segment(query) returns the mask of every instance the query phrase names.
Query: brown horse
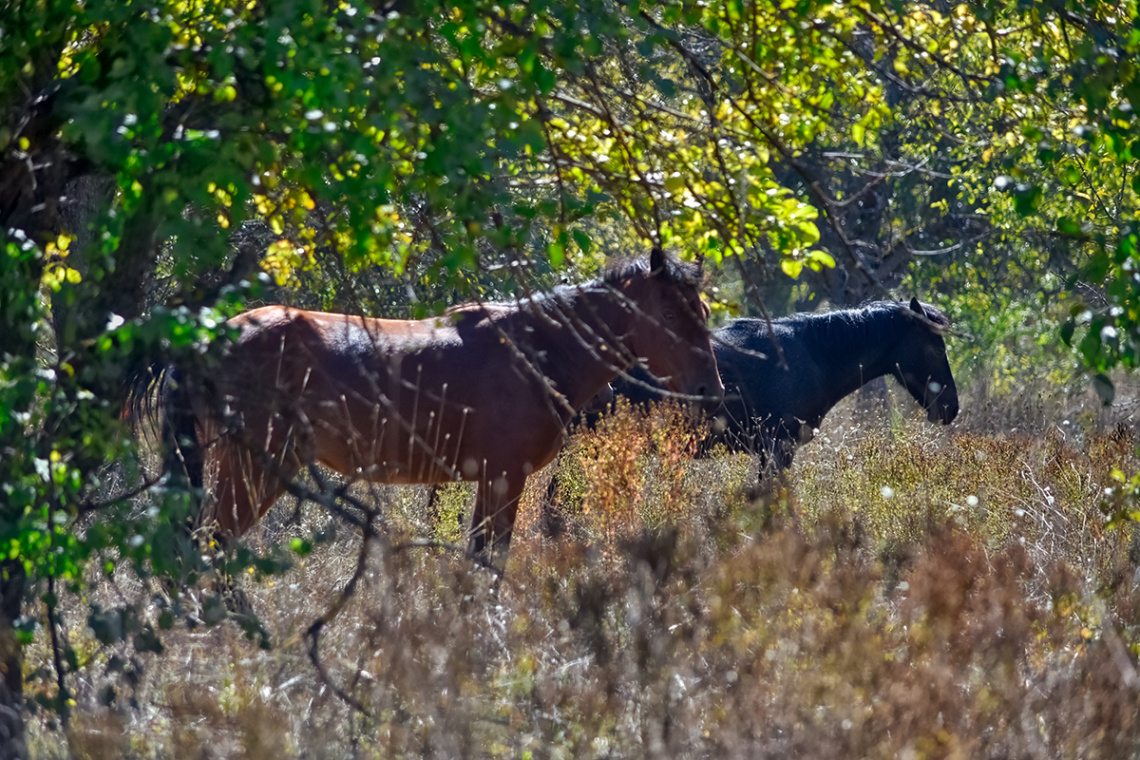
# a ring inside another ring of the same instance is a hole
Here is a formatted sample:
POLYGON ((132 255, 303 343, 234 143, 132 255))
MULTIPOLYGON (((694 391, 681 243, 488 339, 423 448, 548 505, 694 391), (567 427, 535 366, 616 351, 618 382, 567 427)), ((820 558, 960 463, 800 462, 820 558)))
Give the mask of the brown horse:
POLYGON ((563 444, 566 423, 612 379, 635 365, 644 366, 670 390, 685 396, 719 399, 724 393, 712 353, 705 306, 699 297, 697 268, 672 261, 656 248, 650 257, 608 269, 600 279, 511 303, 466 304, 435 318, 413 321, 389 320, 267 306, 237 316, 229 322, 241 332, 208 377, 186 381, 191 412, 180 415, 167 404, 167 420, 190 426, 199 451, 184 462, 201 462, 198 480, 212 496, 204 505, 200 522, 235 537, 250 529, 276 501, 303 466, 314 461, 340 473, 377 482, 403 484, 472 481, 478 485, 471 531, 472 550, 497 562, 504 561, 526 476, 550 462, 563 444))

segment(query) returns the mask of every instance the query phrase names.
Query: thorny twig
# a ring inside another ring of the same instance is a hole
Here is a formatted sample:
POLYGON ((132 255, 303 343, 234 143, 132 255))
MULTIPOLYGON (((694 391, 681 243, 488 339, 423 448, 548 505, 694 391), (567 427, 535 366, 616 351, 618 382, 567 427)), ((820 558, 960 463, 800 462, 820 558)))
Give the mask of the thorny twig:
POLYGON ((335 683, 321 661, 319 649, 319 638, 321 630, 337 616, 354 594, 358 583, 363 576, 367 565, 368 554, 372 541, 380 539, 373 528, 365 532, 355 571, 345 587, 325 612, 312 623, 306 631, 306 637, 309 642, 308 650, 310 658, 322 681, 332 690, 335 695, 359 713, 366 716, 370 714, 362 703, 335 683))
POLYGON ((145 480, 138 486, 108 499, 96 502, 89 500, 82 502, 78 507, 78 515, 81 516, 102 510, 129 500, 138 496, 159 484, 164 476, 160 473, 145 480))

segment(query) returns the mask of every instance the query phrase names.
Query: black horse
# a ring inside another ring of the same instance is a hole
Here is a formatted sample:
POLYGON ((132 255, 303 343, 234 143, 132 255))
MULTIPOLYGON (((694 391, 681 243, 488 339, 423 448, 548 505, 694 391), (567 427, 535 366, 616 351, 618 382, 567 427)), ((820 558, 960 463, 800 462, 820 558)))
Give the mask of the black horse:
MULTIPOLYGON (((755 453, 761 457, 761 479, 766 470, 782 471, 791 465, 796 447, 811 440, 827 412, 845 397, 873 379, 892 374, 927 411, 930 421, 949 424, 959 411, 957 391, 947 358, 943 335, 948 329, 948 319, 936 308, 912 298, 909 305, 896 302, 875 302, 860 308, 817 314, 800 314, 771 321, 771 333, 766 320, 741 318, 713 332, 714 353, 725 388, 724 402, 713 415, 713 431, 701 448, 706 452, 720 442, 731 450, 755 453), (785 360, 781 366, 776 340, 785 360)), ((613 383, 615 393, 641 404, 661 400, 666 395, 653 389, 654 380, 637 370, 628 379, 620 378, 613 383)))

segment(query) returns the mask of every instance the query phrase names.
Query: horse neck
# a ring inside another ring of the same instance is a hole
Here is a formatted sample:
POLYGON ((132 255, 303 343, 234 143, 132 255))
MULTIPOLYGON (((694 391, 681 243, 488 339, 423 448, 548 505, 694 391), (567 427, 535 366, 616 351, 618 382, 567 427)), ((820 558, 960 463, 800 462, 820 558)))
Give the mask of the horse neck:
POLYGON ((884 310, 852 319, 857 312, 839 312, 814 318, 809 324, 805 343, 819 367, 827 367, 828 374, 836 379, 833 404, 873 380, 895 372, 895 351, 910 321, 905 315, 892 311, 884 310))
POLYGON ((633 325, 633 305, 625 302, 620 295, 604 285, 594 284, 579 287, 562 289, 522 307, 522 313, 527 315, 535 352, 535 362, 542 373, 575 409, 579 409, 617 376, 619 369, 624 369, 632 355, 628 348, 627 339, 633 325))

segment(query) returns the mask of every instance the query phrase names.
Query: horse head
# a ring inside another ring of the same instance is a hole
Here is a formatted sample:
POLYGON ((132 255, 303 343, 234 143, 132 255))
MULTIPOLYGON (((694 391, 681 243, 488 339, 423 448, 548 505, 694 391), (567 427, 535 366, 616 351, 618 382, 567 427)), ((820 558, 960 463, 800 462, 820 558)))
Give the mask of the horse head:
POLYGON ((625 343, 634 356, 670 391, 697 399, 710 410, 720 404, 724 391, 711 346, 711 335, 707 324, 709 309, 700 296, 700 267, 671 260, 659 248, 653 248, 647 269, 642 266, 638 275, 622 277, 619 288, 635 306, 632 328, 626 335, 625 343))
POLYGON ((908 308, 922 319, 907 316, 910 326, 898 347, 895 358, 895 375, 917 401, 923 405, 931 422, 949 424, 959 412, 958 393, 948 360, 943 336, 949 329, 948 319, 935 307, 921 303, 913 297, 908 308))

